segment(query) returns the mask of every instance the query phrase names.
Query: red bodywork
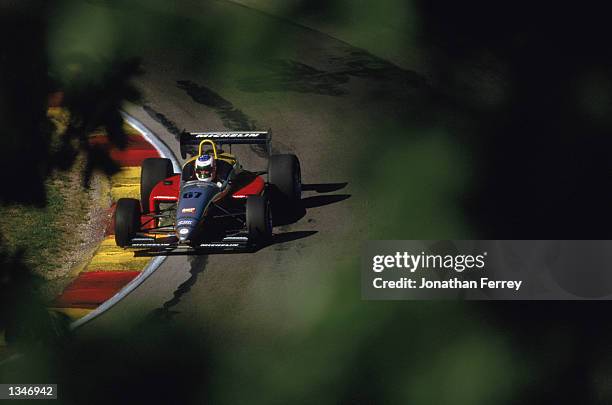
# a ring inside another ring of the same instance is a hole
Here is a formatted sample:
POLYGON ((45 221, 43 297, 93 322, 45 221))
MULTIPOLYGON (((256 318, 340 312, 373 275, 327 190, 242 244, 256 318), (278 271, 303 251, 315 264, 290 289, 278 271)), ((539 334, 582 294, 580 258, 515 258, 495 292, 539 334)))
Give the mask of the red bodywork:
MULTIPOLYGON (((178 201, 178 197, 180 186, 180 176, 178 174, 159 182, 151 191, 149 202, 149 212, 155 212, 157 204, 161 203, 174 202, 178 201)), ((255 176, 248 184, 244 185, 237 190, 232 192, 232 198, 240 199, 241 198, 245 198, 250 195, 261 195, 265 186, 265 182, 261 176, 255 176)))
POLYGON ((180 175, 177 174, 164 180, 159 182, 152 190, 149 199, 149 212, 155 212, 157 203, 164 202, 174 202, 178 200, 178 195, 180 187, 180 175))
POLYGON ((259 176, 255 176, 255 178, 249 183, 231 194, 233 198, 245 198, 249 195, 261 195, 265 187, 265 183, 263 179, 259 176))

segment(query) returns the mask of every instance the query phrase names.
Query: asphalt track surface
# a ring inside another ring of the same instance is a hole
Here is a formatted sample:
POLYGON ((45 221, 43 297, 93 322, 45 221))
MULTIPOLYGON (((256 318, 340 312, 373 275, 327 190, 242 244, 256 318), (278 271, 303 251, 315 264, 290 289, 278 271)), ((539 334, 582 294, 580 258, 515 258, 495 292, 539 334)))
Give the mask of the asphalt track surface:
MULTIPOLYGON (((178 130, 272 129, 274 152, 298 154, 302 167, 304 212, 294 222, 275 227, 273 244, 251 254, 171 255, 152 276, 115 306, 79 330, 81 335, 126 334, 138 322, 154 317, 188 326, 196 333, 214 333, 213 338, 225 339, 255 332, 277 335, 295 326, 294 307, 307 298, 323 301, 325 293, 325 278, 339 266, 354 261, 367 234, 368 223, 362 217, 370 208, 367 199, 367 180, 357 168, 360 159, 368 155, 364 132, 401 114, 401 106, 414 97, 414 83, 422 79, 415 73, 399 68, 327 35, 231 3, 213 2, 204 10, 195 5, 185 13, 214 12, 222 22, 239 19, 257 25, 265 24, 295 46, 276 51, 273 58, 249 68, 242 57, 221 81, 211 82, 206 74, 198 74, 193 65, 206 64, 207 55, 193 55, 182 51, 180 45, 172 49, 143 49, 143 75, 136 80, 143 95, 142 105, 128 107, 127 112, 149 128, 179 156, 178 130)), ((265 163, 257 150, 235 149, 245 168, 262 169, 265 163)), ((354 269, 357 284, 359 268, 354 269)))

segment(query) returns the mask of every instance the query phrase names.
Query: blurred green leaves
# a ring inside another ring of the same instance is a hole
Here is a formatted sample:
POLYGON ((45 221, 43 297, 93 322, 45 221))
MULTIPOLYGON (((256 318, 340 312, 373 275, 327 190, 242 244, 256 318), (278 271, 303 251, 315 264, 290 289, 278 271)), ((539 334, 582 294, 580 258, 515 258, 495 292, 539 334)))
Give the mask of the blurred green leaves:
MULTIPOLYGON (((197 86, 213 89, 246 114, 291 104, 307 127, 328 132, 320 159, 356 174, 351 184, 357 224, 349 229, 363 239, 436 239, 473 237, 482 229, 506 236, 501 230, 566 229, 568 220, 609 229, 605 221, 585 220, 584 216, 610 205, 604 182, 609 170, 592 162, 609 162, 606 136, 609 80, 606 69, 582 69, 583 60, 539 35, 550 10, 546 7, 542 20, 527 20, 525 32, 509 35, 524 10, 515 4, 501 10, 518 13, 504 25, 495 9, 490 18, 479 18, 480 4, 438 4, 392 0, 377 2, 321 1, 266 2, 267 10, 292 21, 281 26, 277 18, 240 8, 225 14, 222 2, 132 1, 62 2, 48 14, 35 15, 24 31, 21 19, 7 18, 3 33, 2 96, 0 100, 4 150, 10 151, 6 167, 19 167, 19 176, 28 178, 32 201, 45 201, 38 191, 50 168, 70 166, 78 149, 91 157, 88 171, 117 169, 104 153, 84 142, 91 131, 104 127, 115 144, 125 146, 118 111, 123 100, 139 100, 133 81, 141 69, 134 57, 156 52, 154 63, 199 76, 197 86), (45 97, 54 86, 64 89, 72 118, 69 140, 59 155, 50 155, 46 144, 45 97), (586 129, 594 118, 603 135, 585 148, 572 137, 586 129), (554 184, 571 181, 593 194, 570 193, 555 196, 554 184), (23 164, 20 158, 33 150, 39 151, 34 164, 23 164), (349 114, 345 95, 356 88, 357 94, 349 114), (569 210, 562 207, 566 196, 581 202, 569 210), (563 149, 550 150, 559 138, 571 139, 563 149), (571 121, 577 105, 588 119, 571 121), (336 125, 310 125, 334 115, 336 125), (565 164, 577 156, 586 157, 584 166, 565 164), (567 81, 573 84, 571 97, 559 90, 567 81), (293 21, 327 32, 313 34, 293 21), (549 156, 559 156, 564 165, 550 165, 549 156), (395 66, 371 55, 381 55, 398 62, 395 66), (574 72, 588 72, 575 85, 574 72), (475 201, 471 218, 464 204, 475 201), (540 210, 531 210, 538 195, 541 199, 540 210), (15 36, 25 40, 15 47, 15 36), (551 212, 548 223, 540 217, 551 212), (48 70, 56 83, 48 82, 48 70)), ((337 246, 326 246, 298 264, 297 276, 279 284, 287 291, 276 301, 264 306, 265 297, 252 297, 254 318, 242 325, 231 319, 209 321, 204 338, 188 324, 133 326, 134 332, 128 340, 93 339, 62 353, 49 375, 61 375, 79 400, 93 393, 91 401, 103 402, 103 390, 90 381, 151 387, 149 380, 182 388, 184 402, 196 401, 183 379, 201 384, 202 395, 217 402, 235 403, 340 402, 434 403, 477 404, 519 402, 526 388, 562 389, 591 366, 581 356, 610 336, 598 319, 588 320, 598 311, 530 305, 509 308, 452 302, 362 302, 358 289, 358 266, 353 251, 330 267, 326 260, 337 246), (550 345, 559 340, 545 332, 552 329, 579 343, 550 345), (114 376, 120 363, 120 379, 114 376)), ((5 258, 3 267, 21 268, 18 258, 5 258)), ((187 77, 157 78, 181 84, 187 77)), ((256 8, 262 2, 245 0, 240 3, 256 8)), ((591 382, 584 378, 575 384, 591 387, 591 382)), ((567 44, 589 44, 571 37, 567 44)), ((556 34, 571 31, 562 23, 556 34)), ((6 191, 3 200, 15 197, 6 191)))
MULTIPOLYGON (((85 2, 60 2, 58 7, 54 8, 50 21, 48 33, 48 52, 51 70, 57 75, 56 77, 61 87, 68 85, 73 86, 77 84, 79 80, 86 80, 90 82, 101 82, 109 63, 119 51, 119 39, 113 17, 107 7, 97 7, 85 2), (75 55, 82 59, 92 61, 86 66, 80 64, 75 55)), ((79 85, 87 85, 87 82, 79 85)))
MULTIPOLYGON (((364 178, 369 178, 366 188, 371 206, 368 208, 376 214, 371 216, 370 239, 451 239, 465 237, 469 228, 462 213, 461 196, 470 185, 469 151, 454 140, 446 130, 432 128, 408 129, 399 126, 387 128, 383 133, 394 133, 400 136, 384 138, 374 136, 375 141, 387 144, 379 148, 376 159, 378 164, 368 166, 356 165, 355 170, 360 171, 364 178)), ((372 146, 370 150, 376 150, 377 146, 372 146)))

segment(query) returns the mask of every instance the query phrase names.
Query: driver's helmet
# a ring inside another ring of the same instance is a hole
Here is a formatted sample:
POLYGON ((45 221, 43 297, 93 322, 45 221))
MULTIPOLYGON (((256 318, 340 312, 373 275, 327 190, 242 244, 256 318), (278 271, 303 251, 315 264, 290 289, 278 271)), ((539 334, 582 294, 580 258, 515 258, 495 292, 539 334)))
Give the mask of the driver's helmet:
POLYGON ((204 181, 211 181, 214 177, 216 168, 214 159, 211 155, 207 154, 203 154, 198 157, 195 162, 195 172, 197 179, 204 181))

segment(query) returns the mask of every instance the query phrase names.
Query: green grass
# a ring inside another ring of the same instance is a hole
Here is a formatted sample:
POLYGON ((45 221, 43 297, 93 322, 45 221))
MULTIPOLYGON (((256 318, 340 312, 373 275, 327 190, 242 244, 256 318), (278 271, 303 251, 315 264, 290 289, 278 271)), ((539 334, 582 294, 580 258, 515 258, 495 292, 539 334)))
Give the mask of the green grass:
MULTIPOLYGON (((55 278, 60 275, 53 272, 65 266, 66 260, 82 240, 76 231, 82 224, 86 223, 91 204, 88 191, 82 188, 81 173, 84 163, 79 159, 75 165, 68 171, 55 173, 46 181, 47 203, 45 207, 37 207, 14 204, 0 206, 0 233, 3 239, 3 244, 9 253, 23 251, 24 259, 34 272, 46 278, 55 278)), ((60 110, 50 111, 49 116, 58 129, 52 141, 56 142, 65 127, 64 123, 67 119, 67 115, 60 110)))
POLYGON ((87 192, 81 189, 78 180, 78 168, 74 168, 71 172, 54 175, 47 183, 47 204, 45 208, 29 207, 16 204, 0 207, 0 230, 4 238, 5 245, 11 253, 23 249, 25 262, 37 273, 44 277, 49 272, 57 269, 62 266, 66 255, 79 241, 78 235, 74 231, 79 224, 85 221, 88 213, 87 192))

